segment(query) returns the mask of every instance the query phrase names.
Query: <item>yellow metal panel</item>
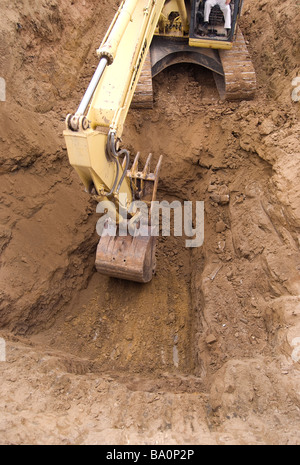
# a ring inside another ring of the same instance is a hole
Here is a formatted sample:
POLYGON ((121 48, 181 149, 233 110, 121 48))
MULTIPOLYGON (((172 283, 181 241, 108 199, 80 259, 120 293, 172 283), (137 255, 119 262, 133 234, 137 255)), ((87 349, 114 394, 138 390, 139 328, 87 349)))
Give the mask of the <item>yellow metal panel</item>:
MULTIPOLYGON (((107 135, 90 129, 83 132, 76 132, 69 130, 65 130, 64 133, 70 163, 76 170, 86 187, 88 189, 92 180, 98 190, 103 185, 108 192, 113 185, 116 175, 116 166, 114 162, 108 162, 105 152, 105 148, 107 139, 107 135)), ((132 196, 129 181, 125 179, 119 192, 126 193, 130 202, 132 196)), ((123 172, 120 165, 119 176, 119 180, 123 172)))
POLYGON ((170 0, 169 2, 165 2, 165 4, 162 11, 165 16, 168 17, 170 13, 174 11, 178 11, 177 2, 177 0, 170 0))
POLYGON ((209 48, 220 49, 224 49, 228 50, 232 49, 233 44, 230 42, 217 40, 205 39, 200 39, 190 38, 189 41, 189 45, 194 47, 209 48))
POLYGON ((186 32, 190 31, 189 30, 189 22, 187 16, 187 12, 184 0, 176 0, 179 14, 180 13, 183 29, 186 32))

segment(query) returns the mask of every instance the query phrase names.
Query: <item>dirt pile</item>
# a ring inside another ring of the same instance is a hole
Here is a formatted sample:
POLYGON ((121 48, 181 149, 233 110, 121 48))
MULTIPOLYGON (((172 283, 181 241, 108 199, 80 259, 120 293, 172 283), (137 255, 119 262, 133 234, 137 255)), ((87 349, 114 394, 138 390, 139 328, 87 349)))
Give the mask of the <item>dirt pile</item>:
POLYGON ((244 35, 249 39, 249 49, 255 63, 259 83, 263 92, 272 98, 284 104, 290 101, 292 79, 299 75, 299 70, 300 61, 299 52, 299 5, 287 0, 279 2, 271 3, 266 0, 262 0, 254 4, 250 2, 244 2, 243 13, 241 21, 241 25, 244 35))
POLYGON ((89 260, 89 251, 83 263, 80 257, 84 250, 92 249, 96 243, 93 225, 85 227, 92 211, 79 183, 67 164, 67 159, 62 137, 63 123, 69 107, 74 105, 68 100, 76 87, 80 92, 86 81, 84 63, 89 54, 93 37, 97 37, 97 28, 101 28, 101 21, 95 25, 93 15, 102 17, 103 29, 109 25, 109 14, 106 22, 100 12, 103 7, 96 2, 79 3, 47 1, 21 2, 14 6, 7 2, 3 6, 3 16, 1 38, 2 72, 7 84, 7 98, 1 109, 1 171, 3 175, 1 184, 2 218, 1 225, 2 273, 1 323, 24 333, 30 330, 27 320, 35 323, 36 319, 47 322, 72 295, 71 289, 81 287, 85 281, 82 276, 89 260), (50 260, 47 249, 54 251, 50 260), (74 182, 78 194, 74 196, 74 182), (80 233, 76 231, 80 224, 80 233))
POLYGON ((157 255, 158 269, 153 281, 145 286, 102 277, 96 273, 93 264, 97 241, 95 205, 86 193, 68 163, 62 136, 65 115, 76 107, 96 65, 95 52, 119 2, 76 0, 45 0, 10 2, 3 0, 3 21, 1 25, 1 74, 7 82, 7 100, 1 104, 1 201, 0 336, 6 340, 7 362, 1 363, 1 405, 0 443, 83 444, 97 443, 226 444, 298 444, 299 406, 300 268, 299 235, 300 222, 299 177, 300 168, 299 137, 299 103, 292 102, 292 80, 298 73, 297 50, 299 12, 291 0, 271 8, 262 0, 254 4, 245 0, 242 26, 260 83, 256 98, 250 102, 220 103, 211 72, 192 66, 176 65, 154 78, 154 110, 130 110, 122 141, 133 153, 140 150, 144 158, 152 151, 155 160, 164 155, 159 191, 159 199, 205 201, 205 238, 203 248, 188 249, 177 237, 160 238, 157 255), (283 20, 288 27, 278 29, 283 20))

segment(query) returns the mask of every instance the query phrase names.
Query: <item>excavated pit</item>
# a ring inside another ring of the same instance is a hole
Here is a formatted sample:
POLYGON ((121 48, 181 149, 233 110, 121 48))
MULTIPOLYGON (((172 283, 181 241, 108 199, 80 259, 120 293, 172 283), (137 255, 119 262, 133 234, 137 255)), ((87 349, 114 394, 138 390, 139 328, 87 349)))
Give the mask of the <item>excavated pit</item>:
POLYGON ((299 182, 300 157, 297 139, 299 135, 299 105, 291 101, 291 83, 297 72, 296 42, 296 16, 289 18, 285 41, 278 42, 276 32, 283 12, 279 5, 268 15, 263 0, 254 5, 246 1, 242 26, 256 70, 259 86, 255 100, 248 102, 220 102, 210 71, 190 64, 172 66, 154 78, 154 110, 129 110, 122 143, 132 152, 141 151, 144 160, 150 151, 156 162, 160 154, 164 156, 158 192, 158 200, 205 201, 205 234, 203 247, 188 249, 182 237, 159 237, 157 252, 157 271, 151 283, 145 285, 103 277, 95 271, 94 262, 98 238, 95 229, 97 220, 96 205, 85 193, 76 175, 69 165, 62 135, 65 115, 77 105, 97 62, 94 52, 108 26, 118 2, 69 1, 64 0, 25 2, 14 8, 5 0, 3 10, 6 23, 1 29, 3 65, 0 73, 7 81, 7 100, 1 104, 1 201, 0 336, 6 345, 5 362, 1 358, 0 442, 6 444, 145 444, 297 444, 299 419, 299 349, 300 263, 299 240, 300 223, 299 182), (260 34, 266 31, 267 41, 260 34))
MULTIPOLYGON (((75 293, 69 304, 64 307, 49 330, 33 338, 37 340, 41 340, 52 348, 77 357, 88 359, 91 363, 92 371, 137 373, 146 374, 158 371, 168 371, 188 374, 194 370, 194 342, 195 334, 194 313, 192 308, 190 251, 185 248, 182 238, 167 237, 158 239, 157 250, 157 269, 153 280, 148 284, 142 284, 106 277, 90 269, 91 276, 85 289, 75 293)), ((38 332, 38 328, 34 328, 34 333, 38 332)))
MULTIPOLYGON (((184 245, 187 237, 174 237, 173 222, 170 237, 159 237, 157 248, 157 270, 152 282, 145 285, 109 278, 97 273, 93 267, 89 269, 90 275, 87 287, 80 292, 75 292, 71 300, 56 317, 49 330, 39 335, 39 324, 28 323, 36 341, 42 340, 51 347, 90 361, 93 370, 127 372, 146 374, 157 372, 170 372, 186 374, 199 374, 195 335, 198 327, 197 315, 202 309, 194 309, 192 281, 194 267, 200 275, 198 255, 184 245), (192 261, 196 254, 197 261, 192 261)), ((159 111, 130 110, 124 136, 124 146, 131 148, 133 155, 136 150, 147 148, 154 155, 155 161, 162 153, 164 158, 157 197, 159 201, 167 200, 170 204, 178 200, 182 205, 185 200, 192 201, 195 211, 195 201, 204 201, 207 185, 203 181, 205 168, 194 168, 194 173, 190 174, 192 167, 198 164, 197 153, 193 153, 194 161, 190 157, 199 139, 205 139, 204 131, 194 136, 195 121, 190 120, 190 137, 186 133, 186 127, 178 128, 178 120, 186 114, 196 115, 201 101, 201 109, 207 104, 212 105, 219 100, 212 73, 206 69, 190 65, 174 65, 154 79, 155 99, 159 111), (164 133, 170 123, 175 125, 173 136, 164 137, 164 133), (161 118, 162 110, 166 115, 163 122, 161 118)), ((199 112, 196 124, 203 123, 204 115, 199 112)), ((86 249, 81 260, 86 261, 86 249)), ((142 153, 142 160, 148 153, 142 153)), ((98 217, 94 215, 95 226, 98 217)), ((79 287, 86 286, 79 283, 79 287)))

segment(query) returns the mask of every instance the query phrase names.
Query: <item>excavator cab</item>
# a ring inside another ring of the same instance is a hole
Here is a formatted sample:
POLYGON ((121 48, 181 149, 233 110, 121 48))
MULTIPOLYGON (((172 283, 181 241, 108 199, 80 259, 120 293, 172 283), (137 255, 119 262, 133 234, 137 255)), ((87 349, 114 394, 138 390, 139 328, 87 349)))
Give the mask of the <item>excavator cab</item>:
MULTIPOLYGON (((176 0, 169 0, 164 6, 160 20, 151 43, 148 69, 143 69, 142 74, 146 72, 154 77, 168 67, 178 63, 192 63, 206 68, 212 71, 218 92, 221 100, 236 100, 253 98, 256 88, 256 75, 242 34, 238 26, 243 0, 231 0, 230 7, 230 28, 228 32, 225 27, 225 16, 217 4, 211 8, 207 27, 204 27, 205 19, 205 7, 207 0, 194 0, 185 2, 187 17, 185 21, 180 16, 176 0), (178 12, 176 18, 173 10, 178 12)), ((151 106, 151 91, 148 91, 148 105, 151 106)), ((141 95, 146 95, 140 90, 141 95)))
POLYGON ((237 22, 242 9, 243 0, 231 0, 226 11, 222 11, 219 4, 215 4, 212 6, 208 6, 208 0, 193 0, 192 3, 191 25, 190 30, 191 45, 198 46, 216 48, 231 49, 237 29, 237 22))

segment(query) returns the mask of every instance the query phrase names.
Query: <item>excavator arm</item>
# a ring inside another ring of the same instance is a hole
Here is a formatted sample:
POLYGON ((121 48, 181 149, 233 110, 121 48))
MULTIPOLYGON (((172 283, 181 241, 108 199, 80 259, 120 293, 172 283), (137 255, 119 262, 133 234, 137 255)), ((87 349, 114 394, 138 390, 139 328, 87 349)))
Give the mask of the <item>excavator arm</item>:
MULTIPOLYGON (((67 116, 64 134, 70 163, 77 172, 87 191, 114 208, 116 212, 116 222, 119 226, 116 236, 101 235, 96 254, 96 267, 99 272, 114 277, 143 282, 150 282, 155 266, 155 240, 148 227, 147 234, 135 236, 120 234, 120 227, 133 219, 136 213, 131 203, 141 199, 150 205, 155 198, 162 156, 152 174, 150 170, 151 153, 141 171, 138 166, 139 153, 135 158, 129 170, 129 152, 125 149, 119 150, 119 144, 127 114, 132 102, 143 69, 147 71, 149 80, 168 66, 183 62, 196 63, 213 71, 221 98, 252 98, 255 88, 255 74, 241 33, 236 34, 238 18, 241 10, 242 0, 232 0, 231 30, 229 35, 224 34, 224 18, 220 11, 211 12, 208 29, 203 30, 203 0, 123 0, 98 50, 99 64, 76 112, 67 116), (151 58, 148 52, 151 44, 151 58), (236 36, 236 45, 232 42, 236 36)), ((143 96, 150 103, 149 95, 145 92, 143 96)))
MULTIPOLYGON (((87 191, 97 195, 98 199, 112 202, 123 215, 117 215, 117 222, 125 221, 134 214, 128 210, 130 205, 135 199, 155 200, 161 157, 154 172, 150 173, 150 155, 143 170, 138 169, 138 153, 132 167, 129 171, 129 154, 127 150, 118 150, 118 141, 121 137, 124 124, 161 12, 165 0, 127 0, 122 2, 97 52, 100 61, 89 86, 76 112, 67 116, 64 134, 70 163, 79 175, 87 191)), ((133 237, 129 236, 120 237, 117 233, 116 237, 104 236, 100 238, 96 256, 96 269, 102 273, 115 277, 144 282, 151 280, 155 265, 155 238, 150 235, 133 237)))

